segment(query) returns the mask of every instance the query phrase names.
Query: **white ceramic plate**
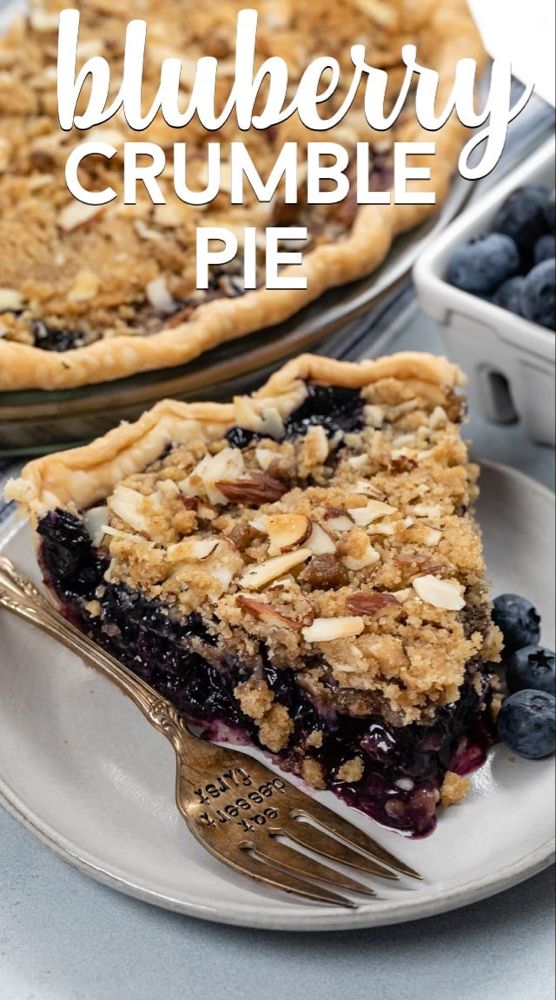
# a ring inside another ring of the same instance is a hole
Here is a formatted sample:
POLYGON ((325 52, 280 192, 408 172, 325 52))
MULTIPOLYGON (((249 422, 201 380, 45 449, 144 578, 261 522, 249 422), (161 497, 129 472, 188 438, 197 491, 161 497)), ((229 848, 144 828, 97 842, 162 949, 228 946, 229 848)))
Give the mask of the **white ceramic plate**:
MULTIPOLYGON (((320 930, 383 925, 419 918, 462 906, 508 888, 549 865, 553 856, 554 798, 554 761, 511 760, 509 752, 500 746, 474 779, 472 793, 463 804, 444 813, 433 836, 418 843, 388 832, 341 805, 331 794, 318 797, 359 824, 425 875, 425 881, 393 887, 377 882, 380 897, 351 912, 292 902, 285 895, 264 890, 227 870, 195 844, 173 804, 174 762, 170 746, 145 724, 137 710, 106 681, 39 633, 0 612, 0 802, 24 825, 76 868, 123 892, 167 908, 214 921, 275 929, 320 930)), ((549 491, 512 470, 484 464, 480 518, 484 530, 487 560, 495 592, 518 591, 530 597, 543 613, 543 641, 554 648, 553 585, 554 498, 549 491)), ((36 576, 27 533, 11 519, 5 524, 0 547, 24 570, 36 576)))

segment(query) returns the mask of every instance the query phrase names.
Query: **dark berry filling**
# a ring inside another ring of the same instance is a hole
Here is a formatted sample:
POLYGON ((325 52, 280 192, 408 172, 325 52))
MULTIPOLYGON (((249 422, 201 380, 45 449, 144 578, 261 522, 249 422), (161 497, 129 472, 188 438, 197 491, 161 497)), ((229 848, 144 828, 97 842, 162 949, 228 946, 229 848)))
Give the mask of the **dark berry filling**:
POLYGON ((34 345, 42 350, 60 353, 85 346, 85 336, 83 332, 66 329, 55 328, 47 326, 44 322, 39 320, 32 323, 32 332, 34 339, 34 345))
MULTIPOLYGON (((327 434, 331 437, 339 431, 346 433, 361 430, 364 425, 363 413, 364 401, 359 392, 352 389, 326 386, 310 382, 307 386, 308 396, 304 402, 285 422, 286 439, 292 439, 305 435, 311 426, 322 426, 327 434)), ((228 443, 233 447, 245 448, 262 436, 258 433, 234 426, 227 434, 228 443)))
POLYGON ((97 642, 176 705, 190 719, 203 725, 208 735, 220 734, 222 725, 261 747, 256 726, 242 711, 233 691, 240 682, 261 671, 279 703, 285 705, 295 725, 288 747, 277 758, 283 769, 300 775, 303 759, 310 756, 322 765, 327 786, 348 803, 387 826, 415 836, 425 836, 435 828, 438 793, 447 769, 463 774, 482 765, 493 737, 477 693, 476 674, 481 664, 471 664, 459 701, 440 710, 433 725, 395 728, 378 716, 354 717, 316 704, 302 687, 294 670, 275 667, 268 659, 264 645, 249 665, 230 652, 220 652, 200 615, 194 613, 186 620, 177 620, 165 606, 104 580, 108 561, 93 547, 81 520, 65 510, 55 510, 38 524, 42 542, 40 558, 45 580, 59 598, 65 615, 97 642), (363 778, 352 784, 339 779, 341 765, 356 759, 363 764, 363 778), (322 734, 321 746, 306 746, 306 739, 317 730, 322 734), (84 605, 97 600, 100 611, 91 616, 84 605))

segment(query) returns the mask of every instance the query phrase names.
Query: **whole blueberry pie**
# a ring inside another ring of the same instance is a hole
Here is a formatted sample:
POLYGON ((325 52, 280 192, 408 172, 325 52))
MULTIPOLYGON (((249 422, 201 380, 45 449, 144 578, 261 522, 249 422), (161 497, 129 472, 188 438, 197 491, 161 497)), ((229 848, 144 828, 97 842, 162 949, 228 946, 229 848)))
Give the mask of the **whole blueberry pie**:
POLYGON ((490 667, 500 654, 500 634, 493 624, 478 527, 473 518, 477 473, 459 433, 466 402, 458 391, 460 372, 445 360, 422 354, 400 354, 355 365, 307 355, 290 362, 256 393, 227 404, 162 402, 133 425, 123 425, 87 447, 33 461, 7 489, 33 520, 43 578, 64 615, 176 705, 211 737, 247 741, 270 753, 281 767, 317 789, 328 789, 381 823, 417 837, 434 829, 438 805, 458 802, 468 789, 467 773, 483 764, 490 744, 499 697, 490 667))
MULTIPOLYGON (((283 322, 326 291, 372 273, 385 259, 397 235, 415 227, 435 210, 431 205, 357 205, 355 169, 357 143, 369 144, 369 192, 392 191, 394 142, 436 142, 436 156, 410 158, 410 165, 430 166, 431 181, 411 182, 412 191, 424 187, 444 200, 466 136, 455 114, 436 132, 420 128, 413 109, 413 93, 396 125, 387 131, 372 131, 364 115, 365 88, 361 85, 350 111, 338 126, 325 132, 308 130, 296 113, 276 127, 241 131, 233 114, 214 135, 202 128, 196 116, 184 129, 171 128, 160 114, 143 133, 132 132, 121 112, 91 131, 62 131, 58 119, 56 67, 59 11, 72 5, 65 0, 31 0, 29 15, 17 20, 0 44, 0 391, 68 389, 183 364, 222 343, 283 322), (261 246, 254 290, 246 291, 243 264, 244 228, 253 227, 263 242, 266 228, 307 228, 307 242, 280 247, 303 252, 306 289, 268 290, 261 246), (230 175, 233 142, 242 142, 265 183, 286 143, 298 143, 297 202, 292 204, 281 185, 269 202, 259 202, 248 184, 244 204, 232 203, 230 175), (336 141, 350 153, 350 193, 340 204, 308 205, 307 142, 336 141), (154 205, 144 185, 138 185, 136 204, 123 204, 123 145, 139 141, 154 143, 167 153, 167 169, 157 178, 164 203, 154 205), (238 260, 211 269, 208 289, 197 290, 196 233, 201 227, 223 227, 238 237, 238 260), (187 143, 187 182, 191 191, 205 191, 208 181, 207 142, 220 144, 220 191, 211 203, 197 207, 177 198, 174 188, 173 144, 187 143), (70 152, 86 141, 104 142, 116 150, 114 157, 88 156, 79 168, 80 183, 90 192, 112 188, 117 198, 105 206, 89 206, 70 197, 64 170, 70 152)), ((322 0, 313 3, 296 0, 197 0, 81 0, 78 68, 95 55, 109 61, 115 87, 123 75, 125 30, 131 17, 148 21, 143 87, 145 108, 155 99, 165 59, 182 61, 181 90, 185 107, 194 86, 196 63, 204 56, 218 59, 217 106, 225 107, 234 81, 237 15, 246 6, 258 12, 256 65, 271 57, 285 58, 294 90, 310 61, 325 54, 338 60, 343 75, 328 116, 345 103, 353 80, 352 45, 365 45, 367 63, 390 74, 385 113, 389 115, 400 93, 406 69, 402 62, 402 46, 415 44, 420 64, 433 67, 441 75, 438 109, 451 98, 458 59, 470 57, 482 64, 485 54, 465 0, 322 0)))

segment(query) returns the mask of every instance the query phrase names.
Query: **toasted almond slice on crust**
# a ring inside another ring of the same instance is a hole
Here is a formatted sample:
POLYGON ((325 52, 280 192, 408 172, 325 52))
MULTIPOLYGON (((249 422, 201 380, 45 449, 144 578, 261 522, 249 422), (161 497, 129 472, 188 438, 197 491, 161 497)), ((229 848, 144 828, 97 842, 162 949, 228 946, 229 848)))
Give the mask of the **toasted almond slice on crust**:
POLYGON ((332 517, 327 520, 327 528, 337 532, 351 531, 354 523, 347 515, 341 515, 332 517))
POLYGON ((95 548, 99 547, 106 533, 105 529, 109 521, 109 508, 105 505, 89 509, 83 516, 83 522, 95 548))
POLYGON ((98 214, 104 210, 105 206, 86 205, 77 201, 72 201, 61 210, 58 215, 58 226, 64 232, 70 232, 88 223, 98 214))
POLYGON ((359 556, 344 556, 343 561, 347 569, 354 571, 358 571, 375 564, 380 561, 380 554, 372 545, 369 541, 365 551, 359 556))
POLYGON ((216 484, 222 480, 231 482, 239 480, 244 474, 245 470, 243 454, 239 449, 231 448, 225 448, 216 455, 206 455, 179 485, 181 491, 188 497, 207 497, 211 503, 224 504, 228 502, 226 497, 218 488, 216 484))
POLYGON ((249 566, 239 579, 239 585, 249 590, 258 590, 279 577, 287 573, 296 566, 306 561, 313 554, 307 547, 293 552, 271 558, 262 563, 249 566))
POLYGON ((220 539, 213 537, 204 538, 200 537, 189 537, 182 541, 168 547, 167 552, 168 557, 171 561, 188 562, 186 561, 200 562, 205 560, 213 554, 220 543, 220 539))
POLYGON ((436 519, 440 519, 442 516, 442 511, 440 505, 421 503, 423 504, 417 504, 411 507, 411 513, 419 517, 436 519))
POLYGON ((259 620, 268 625, 282 627, 290 630, 299 631, 303 628, 304 623, 290 618, 268 604, 262 601, 243 595, 238 595, 236 602, 240 607, 259 620))
POLYGON ((279 514, 266 516, 260 519, 261 528, 269 535, 270 540, 269 555, 274 556, 289 551, 297 546, 303 545, 311 535, 312 529, 311 521, 306 515, 298 514, 279 514))
POLYGON ((394 594, 375 591, 353 593, 346 601, 346 606, 349 612, 355 615, 372 615, 379 611, 391 606, 400 607, 400 602, 394 594))
POLYGON ((351 492, 368 496, 380 500, 382 499, 382 495, 373 485, 370 481, 361 478, 354 486, 350 486, 351 492))
POLYGON ((303 628, 302 633, 306 642, 311 643, 319 643, 331 641, 344 638, 355 637, 361 634, 365 628, 365 623, 362 617, 337 617, 335 618, 317 618, 310 626, 303 628))
POLYGON ((136 532, 143 532, 148 533, 148 521, 143 511, 143 507, 146 498, 141 493, 126 486, 120 485, 114 491, 114 492, 107 502, 109 509, 136 532))
POLYGON ((430 528, 427 533, 424 539, 424 544, 430 547, 434 547, 438 545, 442 538, 442 533, 438 529, 430 528))
POLYGON ((312 523, 312 532, 307 542, 307 546, 314 555, 334 554, 336 550, 336 545, 330 536, 319 524, 312 523))
POLYGON ((277 452, 261 447, 255 450, 255 456, 260 468, 263 472, 267 472, 272 463, 275 459, 279 458, 279 454, 277 452))
POLYGON ((348 513, 356 524, 363 527, 367 526, 380 518, 396 513, 397 509, 384 502, 372 499, 365 507, 348 509, 348 513))
POLYGON ((444 580, 431 575, 427 575, 416 578, 413 582, 412 586, 422 601, 440 609, 454 611, 461 611, 465 606, 465 600, 461 584, 456 580, 444 580))
POLYGON ((0 287, 0 313, 5 312, 20 312, 23 308, 23 297, 21 293, 15 289, 0 287))

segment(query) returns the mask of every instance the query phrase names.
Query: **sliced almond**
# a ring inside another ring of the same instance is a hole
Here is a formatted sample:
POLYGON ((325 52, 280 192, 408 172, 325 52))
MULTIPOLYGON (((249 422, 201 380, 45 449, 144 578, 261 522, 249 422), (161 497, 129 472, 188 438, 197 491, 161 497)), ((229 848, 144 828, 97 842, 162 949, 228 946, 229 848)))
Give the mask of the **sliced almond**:
POLYGON ((271 450, 260 447, 255 450, 255 456, 259 466, 263 472, 267 472, 273 461, 278 458, 277 453, 271 450))
POLYGON ((411 507, 411 512, 418 517, 426 518, 439 519, 442 517, 442 511, 439 505, 425 504, 418 504, 411 507))
POLYGON ((361 634, 365 628, 365 623, 362 617, 336 617, 334 618, 317 618, 310 626, 303 628, 302 633, 306 642, 311 643, 319 643, 332 641, 344 638, 355 637, 361 634))
POLYGON ((382 494, 373 485, 370 481, 361 478, 354 486, 350 486, 350 491, 356 494, 360 494, 375 498, 375 499, 382 500, 382 494))
POLYGON ((383 426, 385 419, 385 413, 384 408, 378 405, 367 405, 364 409, 364 416, 366 421, 369 426, 379 429, 383 426))
POLYGON ((347 599, 346 604, 347 610, 356 615, 370 615, 374 614, 378 611, 391 606, 400 606, 400 602, 395 595, 389 593, 377 592, 362 592, 353 594, 347 599))
POLYGON ((395 449, 416 447, 417 442, 416 435, 412 433, 406 433, 396 437, 392 442, 395 449))
POLYGON ((440 542, 442 538, 442 534, 438 529, 430 528, 427 532, 423 540, 424 544, 429 547, 436 547, 440 542))
POLYGON ((273 556, 288 551, 297 546, 301 546, 311 536, 312 526, 310 519, 306 516, 301 514, 282 514, 266 516, 253 523, 255 527, 260 526, 269 535, 270 541, 269 554, 273 556))
POLYGON ((340 533, 352 530, 354 522, 346 515, 329 518, 327 521, 327 528, 340 533))
POLYGON ((395 513, 397 509, 384 502, 372 499, 364 508, 352 508, 348 510, 348 514, 357 525, 364 527, 381 518, 395 513))
POLYGON ((220 565, 212 565, 210 570, 212 578, 219 582, 221 593, 224 593, 228 590, 233 578, 235 574, 234 568, 232 566, 220 565))
POLYGON ((396 528, 394 523, 386 522, 382 523, 376 523, 369 525, 368 530, 369 534, 372 535, 379 536, 378 535, 387 537, 395 535, 396 528))
MULTIPOLYGON (((163 495, 170 496, 179 496, 179 489, 178 485, 175 481, 168 479, 159 481, 158 485, 158 489, 163 495)), ((191 498, 191 506, 188 509, 197 510, 197 503, 191 498)), ((182 501, 186 507, 190 500, 190 498, 182 498, 182 501)))
POLYGON ((42 10, 40 8, 32 11, 30 15, 30 22, 35 31, 40 32, 53 32, 58 30, 59 24, 59 14, 42 10))
POLYGON ((310 427, 303 441, 300 457, 302 461, 312 468, 325 463, 329 455, 330 447, 328 437, 323 427, 321 425, 310 427))
POLYGON ((368 456, 365 454, 361 454, 363 455, 353 456, 348 459, 348 464, 353 468, 357 470, 364 468, 368 461, 368 456))
POLYGON ((446 412, 442 406, 436 406, 429 419, 430 426, 434 429, 446 426, 448 422, 448 417, 446 412))
POLYGON ((404 588, 397 591, 393 592, 393 596, 396 597, 399 602, 402 603, 409 600, 414 597, 414 593, 413 589, 409 587, 410 588, 404 588))
POLYGON ((61 210, 58 216, 58 225, 63 232, 70 232, 88 223, 98 214, 103 210, 105 206, 86 205, 77 201, 72 201, 61 210))
POLYGON ((285 433, 285 425, 282 416, 276 407, 268 407, 263 410, 263 428, 262 433, 269 437, 278 440, 284 439, 285 433))
POLYGON ((461 611, 465 606, 465 600, 461 584, 455 580, 444 580, 431 575, 417 577, 412 585, 421 600, 437 608, 452 611, 461 611))
POLYGON ((95 548, 97 548, 101 545, 103 538, 106 533, 105 529, 109 521, 109 508, 104 505, 88 510, 83 517, 83 522, 95 548))
POLYGON ((262 563, 250 566, 242 575, 239 580, 240 586, 250 590, 257 590, 283 575, 287 573, 296 566, 306 561, 312 554, 310 549, 304 548, 294 552, 270 558, 262 563))
POLYGON ((5 312, 20 312, 23 308, 23 297, 20 292, 14 289, 6 288, 0 288, 0 313, 5 312))
POLYGON ((238 595, 236 602, 240 607, 268 626, 277 626, 296 631, 300 631, 303 627, 303 622, 298 621, 290 618, 266 603, 244 595, 238 595))
POLYGON ((215 538, 210 538, 190 537, 181 542, 169 546, 167 550, 167 555, 171 562, 186 562, 190 561, 197 562, 203 561, 210 557, 215 551, 219 544, 219 539, 215 538))
POLYGON ((68 294, 68 300, 72 302, 87 302, 94 298, 98 291, 100 283, 99 277, 92 271, 85 269, 77 274, 73 285, 68 294))
POLYGON ((380 555, 377 550, 372 547, 370 540, 363 552, 358 556, 345 556, 342 561, 348 570, 356 571, 362 570, 380 561, 380 555))
POLYGON ((176 310, 176 303, 169 290, 165 278, 161 276, 147 283, 146 290, 147 299, 152 306, 159 314, 166 315, 172 315, 176 310))
POLYGON ((239 449, 226 448, 214 456, 208 455, 201 461, 187 478, 179 484, 181 492, 190 497, 206 497, 211 503, 222 504, 227 503, 227 498, 218 488, 216 484, 220 481, 232 482, 241 478, 245 471, 243 455, 239 449))
POLYGON ((312 526, 312 532, 307 542, 307 546, 315 556, 335 553, 336 549, 336 545, 328 533, 318 524, 314 523, 312 526))
POLYGON ((148 522, 143 511, 146 498, 140 493, 128 487, 119 485, 116 489, 108 501, 108 508, 135 531, 140 533, 148 531, 148 522))
POLYGON ((192 558, 198 561, 203 561, 209 558, 216 550, 219 544, 219 540, 217 539, 205 538, 207 539, 192 539, 191 550, 192 558))
POLYGON ((277 502, 288 490, 287 486, 281 481, 261 472, 256 472, 247 477, 232 481, 218 481, 215 486, 228 501, 239 504, 256 505, 277 502))
MULTIPOLYGON (((143 536, 135 533, 118 529, 107 524, 105 527, 104 534, 111 537, 125 539, 128 543, 133 542, 138 546, 142 548, 152 549, 154 547, 154 543, 148 540, 143 536)), ((105 579, 108 579, 108 575, 105 573, 105 579)))

